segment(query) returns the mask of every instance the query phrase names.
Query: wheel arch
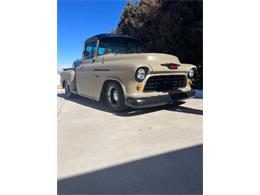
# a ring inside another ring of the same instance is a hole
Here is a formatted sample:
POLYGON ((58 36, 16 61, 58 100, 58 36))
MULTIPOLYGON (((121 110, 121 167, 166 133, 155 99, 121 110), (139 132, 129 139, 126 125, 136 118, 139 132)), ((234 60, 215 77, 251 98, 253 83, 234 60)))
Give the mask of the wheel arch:
POLYGON ((66 80, 63 80, 62 83, 62 88, 65 88, 65 84, 66 80))
POLYGON ((124 97, 126 93, 126 90, 121 80, 120 80, 116 78, 109 78, 107 79, 103 82, 101 90, 98 96, 98 101, 102 100, 102 99, 104 96, 105 89, 108 83, 111 82, 115 82, 119 84, 123 92, 124 97))

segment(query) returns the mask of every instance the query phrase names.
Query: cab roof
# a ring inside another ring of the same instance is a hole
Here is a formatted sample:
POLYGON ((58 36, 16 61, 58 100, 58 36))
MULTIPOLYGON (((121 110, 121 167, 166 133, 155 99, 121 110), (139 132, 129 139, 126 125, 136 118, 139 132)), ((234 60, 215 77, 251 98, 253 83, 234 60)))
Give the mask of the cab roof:
POLYGON ((95 40, 100 39, 98 40, 105 38, 110 38, 114 37, 123 38, 128 38, 136 40, 138 40, 130 36, 126 35, 111 34, 107 33, 102 33, 104 34, 99 34, 91 37, 85 40, 85 42, 92 41, 90 40, 95 40))

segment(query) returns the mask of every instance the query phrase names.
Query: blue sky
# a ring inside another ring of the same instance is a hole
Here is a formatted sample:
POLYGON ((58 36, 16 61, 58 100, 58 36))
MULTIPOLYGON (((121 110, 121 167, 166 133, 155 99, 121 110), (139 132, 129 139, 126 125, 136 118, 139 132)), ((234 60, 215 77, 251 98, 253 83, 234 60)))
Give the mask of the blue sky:
POLYGON ((57 62, 59 68, 66 67, 71 67, 72 62, 78 58, 81 58, 82 49, 84 40, 91 36, 101 33, 109 33, 111 30, 116 28, 118 23, 120 20, 120 16, 128 0, 58 0, 58 51, 57 62))

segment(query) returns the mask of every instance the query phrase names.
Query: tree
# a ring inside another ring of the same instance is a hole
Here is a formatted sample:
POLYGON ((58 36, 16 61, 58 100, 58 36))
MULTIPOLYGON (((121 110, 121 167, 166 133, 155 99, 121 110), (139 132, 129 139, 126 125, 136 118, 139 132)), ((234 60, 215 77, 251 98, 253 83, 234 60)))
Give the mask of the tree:
POLYGON ((121 15, 119 23, 117 27, 116 32, 120 34, 126 34, 137 38, 138 39, 142 40, 146 52, 158 52, 167 53, 178 56, 181 62, 194 64, 199 66, 199 75, 201 75, 199 79, 199 85, 202 85, 202 65, 203 67, 202 53, 202 0, 192 1, 181 0, 177 1, 149 0, 139 0, 136 4, 132 4, 131 1, 128 1, 121 15))

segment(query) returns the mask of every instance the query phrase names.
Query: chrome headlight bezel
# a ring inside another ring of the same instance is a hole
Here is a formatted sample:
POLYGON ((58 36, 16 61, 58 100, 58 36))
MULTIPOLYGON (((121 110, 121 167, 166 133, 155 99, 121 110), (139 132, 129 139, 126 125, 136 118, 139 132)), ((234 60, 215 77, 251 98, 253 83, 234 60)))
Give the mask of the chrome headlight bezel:
POLYGON ((195 77, 196 73, 196 68, 192 68, 188 71, 187 75, 188 79, 193 79, 195 77))
POLYGON ((141 67, 137 69, 135 75, 135 77, 136 81, 141 82, 146 78, 147 74, 149 69, 146 67, 141 67))

